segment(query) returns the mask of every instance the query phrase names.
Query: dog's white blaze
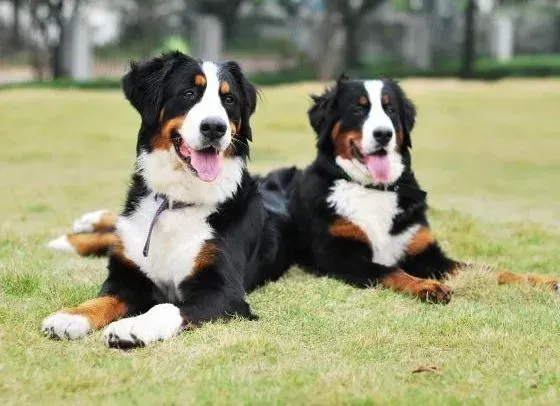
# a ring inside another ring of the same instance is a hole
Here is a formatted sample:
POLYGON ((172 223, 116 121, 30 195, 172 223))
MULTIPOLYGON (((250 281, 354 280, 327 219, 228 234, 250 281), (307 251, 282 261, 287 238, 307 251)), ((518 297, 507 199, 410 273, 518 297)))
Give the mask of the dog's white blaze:
POLYGON ((344 180, 337 180, 331 189, 331 193, 327 196, 327 201, 337 214, 347 219, 362 229, 366 234, 370 242, 373 252, 372 262, 387 266, 394 266, 404 257, 406 248, 411 239, 419 229, 420 225, 414 225, 397 235, 390 235, 393 218, 401 212, 398 206, 397 193, 367 189, 357 183, 344 180))
POLYGON ((371 153, 377 150, 378 146, 373 136, 374 131, 380 129, 388 129, 392 131, 392 135, 390 143, 388 145, 388 150, 394 150, 396 146, 396 131, 390 118, 384 111, 382 103, 382 92, 384 85, 383 81, 379 80, 371 80, 369 81, 364 81, 364 86, 368 94, 368 98, 371 106, 362 128, 362 148, 365 154, 371 153))
POLYGON ((231 141, 231 127, 229 122, 229 118, 220 98, 220 90, 219 69, 217 65, 207 61, 202 63, 202 70, 206 79, 206 86, 201 100, 190 109, 186 116, 183 124, 179 131, 188 145, 195 149, 200 149, 204 147, 201 133, 200 132, 200 125, 203 120, 212 117, 218 118, 222 119, 227 126, 226 134, 220 139, 220 150, 225 150, 231 141))
POLYGON ((169 303, 155 305, 147 312, 139 316, 126 318, 113 322, 106 327, 103 333, 103 339, 108 346, 113 341, 117 342, 122 341, 134 342, 138 340, 142 341, 144 345, 148 345, 153 342, 170 338, 176 335, 180 332, 182 325, 182 319, 179 308, 169 303))
MULTIPOLYGON (((362 139, 361 143, 362 151, 366 154, 372 153, 378 149, 378 145, 374 138, 373 134, 376 129, 390 129, 392 132, 392 136, 387 148, 387 159, 389 160, 390 174, 389 184, 395 182, 402 174, 404 167, 400 154, 396 150, 396 131, 390 118, 385 112, 382 105, 382 92, 384 85, 383 81, 379 80, 363 81, 371 106, 370 110, 362 127, 362 139)), ((365 165, 354 159, 349 160, 341 157, 337 157, 336 162, 351 178, 363 184, 370 184, 374 182, 365 165)))

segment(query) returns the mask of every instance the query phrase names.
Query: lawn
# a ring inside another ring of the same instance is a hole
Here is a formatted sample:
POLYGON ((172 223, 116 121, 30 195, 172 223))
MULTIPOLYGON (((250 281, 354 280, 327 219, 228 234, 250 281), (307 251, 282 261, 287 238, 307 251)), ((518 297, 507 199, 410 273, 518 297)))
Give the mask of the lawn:
MULTIPOLYGON (((3 146, 0 155, 0 404, 382 404, 560 404, 560 299, 547 290, 521 286, 498 287, 492 268, 480 267, 464 273, 451 282, 456 294, 448 306, 428 305, 382 289, 357 290, 332 280, 314 278, 294 269, 284 278, 247 297, 260 320, 212 323, 168 341, 128 353, 105 348, 97 332, 78 342, 51 341, 42 336, 39 329, 42 318, 61 307, 74 305, 94 295, 104 276, 104 260, 78 258, 46 250, 45 242, 67 230, 71 220, 89 209, 121 207, 132 162, 139 118, 118 92, 27 90, 0 91, 0 135, 3 146), (421 366, 439 366, 438 372, 411 373, 421 366)), ((560 274, 560 136, 558 129, 560 80, 506 81, 490 84, 416 80, 402 83, 419 107, 418 125, 413 137, 415 170, 424 188, 428 190, 434 228, 446 249, 457 258, 521 272, 560 274)), ((293 162, 301 166, 312 159, 314 138, 306 122, 307 93, 323 89, 319 84, 263 88, 263 97, 253 121, 255 138, 251 166, 256 173, 293 162)))

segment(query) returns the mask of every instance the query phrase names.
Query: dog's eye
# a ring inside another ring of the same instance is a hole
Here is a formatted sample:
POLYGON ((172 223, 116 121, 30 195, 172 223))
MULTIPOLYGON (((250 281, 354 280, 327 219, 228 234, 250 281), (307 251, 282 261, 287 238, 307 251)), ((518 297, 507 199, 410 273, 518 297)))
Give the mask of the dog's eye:
POLYGON ((196 94, 194 90, 190 89, 186 90, 182 93, 182 95, 183 97, 188 100, 194 100, 196 96, 196 94))
POLYGON ((385 106, 385 110, 388 114, 392 114, 396 111, 395 110, 392 105, 388 104, 386 105, 385 106))
POLYGON ((365 110, 364 106, 358 105, 360 106, 355 106, 352 111, 353 114, 359 116, 360 116, 364 114, 365 110))
POLYGON ((224 96, 224 103, 230 105, 234 103, 234 97, 230 94, 228 94, 224 96))

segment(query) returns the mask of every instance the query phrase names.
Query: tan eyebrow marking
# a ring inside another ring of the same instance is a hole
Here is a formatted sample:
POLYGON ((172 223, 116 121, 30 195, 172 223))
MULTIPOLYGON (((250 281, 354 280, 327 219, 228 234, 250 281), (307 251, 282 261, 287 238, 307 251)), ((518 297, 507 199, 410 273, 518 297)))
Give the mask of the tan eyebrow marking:
POLYGON ((365 96, 361 96, 359 99, 359 104, 362 105, 366 105, 368 101, 366 97, 365 96))
POLYGON ((197 74, 195 77, 195 78, 194 82, 196 86, 205 86, 207 82, 205 76, 201 74, 197 74))
POLYGON ((221 83, 220 88, 220 93, 225 94, 226 94, 230 93, 231 89, 230 85, 229 83, 224 81, 224 82, 221 83))
POLYGON ((391 101, 389 95, 385 94, 382 97, 382 103, 385 104, 389 104, 391 101))

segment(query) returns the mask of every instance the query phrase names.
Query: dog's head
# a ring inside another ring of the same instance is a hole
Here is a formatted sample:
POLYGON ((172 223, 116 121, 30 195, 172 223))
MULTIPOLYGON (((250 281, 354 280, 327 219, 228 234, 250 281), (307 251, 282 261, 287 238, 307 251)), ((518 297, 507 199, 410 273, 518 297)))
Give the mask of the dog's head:
POLYGON ((409 164, 409 148, 411 148, 411 132, 414 126, 416 113, 414 106, 397 83, 391 79, 375 80, 351 80, 342 76, 333 88, 328 89, 320 96, 312 96, 314 103, 308 113, 311 124, 318 136, 318 148, 320 152, 332 158, 352 179, 365 184, 387 185, 395 182, 401 175, 405 166, 409 164))
POLYGON ((237 62, 227 62, 220 64, 200 61, 175 51, 145 62, 132 64, 130 72, 124 76, 122 82, 125 96, 141 115, 142 125, 137 146, 137 155, 142 156, 158 155, 158 166, 169 173, 178 171, 187 176, 210 182, 214 181, 220 174, 224 160, 239 158, 243 160, 248 156, 251 131, 249 120, 256 108, 256 89, 246 80, 237 62))

